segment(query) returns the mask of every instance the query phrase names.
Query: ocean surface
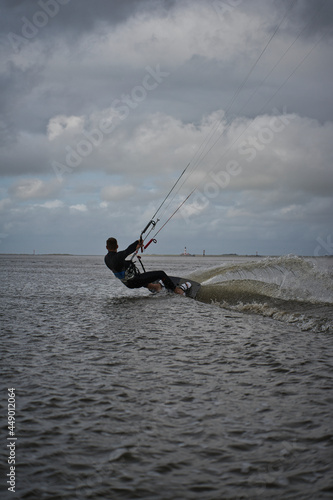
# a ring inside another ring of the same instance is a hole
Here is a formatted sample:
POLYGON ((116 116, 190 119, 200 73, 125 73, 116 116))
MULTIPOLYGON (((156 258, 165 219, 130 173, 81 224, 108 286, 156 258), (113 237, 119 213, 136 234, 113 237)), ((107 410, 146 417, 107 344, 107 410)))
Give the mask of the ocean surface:
POLYGON ((267 499, 272 500, 316 500, 333 498, 333 258, 266 257, 142 257, 147 270, 162 269, 171 275, 189 277, 203 283, 197 301, 166 292, 154 295, 145 289, 129 290, 105 267, 102 256, 0 255, 1 296, 1 427, 2 431, 0 499, 20 499, 205 500, 267 499), (9 387, 15 400, 15 441, 8 436, 9 387), (9 459, 15 459, 14 492, 8 490, 9 459))

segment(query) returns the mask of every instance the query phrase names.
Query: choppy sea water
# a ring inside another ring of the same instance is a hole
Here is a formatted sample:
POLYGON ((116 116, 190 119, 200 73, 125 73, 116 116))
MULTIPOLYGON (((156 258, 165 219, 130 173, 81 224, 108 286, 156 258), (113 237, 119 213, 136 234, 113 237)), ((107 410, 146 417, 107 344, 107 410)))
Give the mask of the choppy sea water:
POLYGON ((102 257, 64 256, 1 256, 1 420, 2 433, 0 498, 41 499, 145 499, 149 500, 300 499, 331 499, 333 495, 333 430, 332 355, 333 313, 332 258, 304 259, 291 256, 276 258, 148 257, 144 259, 147 270, 163 269, 170 274, 193 278, 203 283, 198 301, 167 294, 152 295, 146 290, 129 290, 120 283, 104 265, 102 257), (9 472, 7 440, 7 390, 15 387, 16 404, 15 415, 15 493, 7 491, 6 476, 9 472))

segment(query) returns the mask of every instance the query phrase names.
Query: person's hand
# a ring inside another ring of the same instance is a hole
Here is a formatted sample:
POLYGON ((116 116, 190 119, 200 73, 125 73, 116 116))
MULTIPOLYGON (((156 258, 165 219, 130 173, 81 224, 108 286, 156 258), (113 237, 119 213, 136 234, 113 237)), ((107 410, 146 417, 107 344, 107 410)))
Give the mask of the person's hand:
POLYGON ((140 247, 142 251, 143 250, 143 246, 144 244, 142 238, 140 237, 139 241, 136 248, 138 250, 140 247))

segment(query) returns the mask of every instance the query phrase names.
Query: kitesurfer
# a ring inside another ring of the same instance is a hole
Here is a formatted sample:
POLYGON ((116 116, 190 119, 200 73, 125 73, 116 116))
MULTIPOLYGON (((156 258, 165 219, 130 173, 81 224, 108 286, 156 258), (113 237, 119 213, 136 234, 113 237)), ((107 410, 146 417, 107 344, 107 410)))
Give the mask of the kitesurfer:
POLYGON ((145 287, 154 292, 159 292, 163 287, 176 293, 183 295, 188 288, 192 285, 188 282, 180 286, 176 286, 164 271, 152 271, 140 273, 133 262, 134 261, 124 259, 144 246, 142 239, 134 241, 126 250, 118 251, 118 244, 116 239, 111 237, 106 240, 106 247, 108 251, 104 259, 106 265, 114 274, 120 280, 129 288, 138 288, 145 287), (153 283, 157 281, 159 283, 153 283))

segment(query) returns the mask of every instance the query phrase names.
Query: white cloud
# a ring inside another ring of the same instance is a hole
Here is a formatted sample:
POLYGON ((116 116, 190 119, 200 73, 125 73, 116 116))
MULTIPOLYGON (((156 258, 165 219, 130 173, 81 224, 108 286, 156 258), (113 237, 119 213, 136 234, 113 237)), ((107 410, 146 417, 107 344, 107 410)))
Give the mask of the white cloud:
POLYGON ((84 123, 84 118, 81 116, 71 116, 59 115, 50 119, 47 127, 47 131, 48 139, 51 141, 63 134, 67 132, 73 133, 78 133, 82 132, 83 127, 84 123))
POLYGON ((228 16, 218 16, 212 2, 192 2, 190 10, 185 2, 177 4, 176 9, 163 16, 157 11, 148 14, 144 13, 128 18, 127 22, 120 24, 112 29, 108 26, 100 26, 100 35, 92 39, 90 33, 81 42, 82 46, 79 50, 81 57, 95 65, 102 59, 116 61, 122 66, 141 67, 158 62, 173 67, 181 65, 195 55, 203 56, 209 58, 227 61, 239 54, 246 52, 250 55, 254 55, 254 45, 258 45, 264 36, 261 16, 254 13, 246 15, 242 10, 237 8, 231 9, 228 16), (122 54, 119 62, 119 54, 122 54))
POLYGON ((35 207, 39 207, 49 209, 49 210, 58 209, 64 207, 64 205, 63 201, 59 200, 51 200, 53 201, 48 201, 42 204, 35 205, 35 207))
MULTIPOLYGON (((59 196, 66 178, 87 171, 118 175, 122 181, 122 186, 117 182, 113 185, 103 187, 101 194, 102 201, 118 201, 129 198, 144 185, 150 194, 150 199, 162 197, 190 161, 190 166, 181 182, 186 181, 181 192, 197 187, 209 197, 210 185, 218 179, 217 183, 223 196, 226 191, 256 190, 289 189, 306 192, 318 196, 327 196, 333 190, 333 179, 331 173, 333 158, 331 143, 333 132, 333 122, 322 124, 315 120, 291 114, 258 115, 254 120, 238 118, 228 124, 221 110, 204 117, 199 124, 187 123, 163 113, 156 113, 149 115, 134 127, 126 128, 126 122, 121 122, 109 136, 99 135, 99 143, 94 146, 92 141, 97 140, 98 123, 106 116, 104 111, 86 116, 63 118, 55 123, 67 125, 56 137, 58 151, 64 151, 69 144, 72 151, 78 151, 82 140, 89 141, 90 136, 91 152, 85 157, 78 157, 81 163, 75 168, 70 166, 61 182, 55 177, 47 182, 38 178, 24 178, 17 181, 9 188, 9 192, 15 199, 22 200, 59 196), (68 141, 66 133, 67 127, 72 130, 85 130, 74 137, 74 142, 68 141), (228 172, 230 162, 237 164, 231 176, 228 172), (84 123, 91 123, 93 128, 80 129, 84 123)), ((66 166, 66 154, 56 156, 66 166)), ((49 154, 51 158, 55 158, 53 145, 49 154)), ((49 174, 54 172, 49 168, 49 174)))
MULTIPOLYGON (((102 152, 101 165, 107 172, 118 173, 128 180, 160 176, 160 180, 165 176, 162 189, 172 185, 170 176, 178 176, 189 161, 192 161, 185 177, 190 173, 186 187, 204 190, 205 184, 214 181, 211 172, 221 179, 221 193, 227 190, 239 191, 249 189, 257 190, 292 189, 325 196, 333 189, 333 179, 331 171, 333 156, 330 139, 333 135, 333 123, 321 125, 318 121, 291 115, 263 115, 254 120, 238 119, 228 126, 222 121, 219 133, 211 136, 212 140, 207 140, 219 120, 214 113, 214 120, 204 119, 199 126, 184 123, 169 116, 157 114, 148 117, 130 134, 120 133, 116 135, 118 140, 105 144, 102 152), (232 168, 230 162, 240 165, 232 168)), ((115 195, 117 187, 109 192, 115 195)))
POLYGON ((115 186, 110 185, 103 188, 101 192, 101 196, 104 201, 124 201, 131 197, 135 192, 135 187, 131 185, 115 186))
POLYGON ((49 181, 44 181, 38 178, 25 178, 17 181, 8 189, 9 193, 15 198, 19 200, 26 200, 42 198, 47 198, 55 196, 59 191, 62 185, 54 179, 52 179, 49 181))
POLYGON ((87 210, 87 206, 83 204, 77 204, 75 205, 71 205, 69 208, 72 210, 82 212, 86 212, 87 210))

